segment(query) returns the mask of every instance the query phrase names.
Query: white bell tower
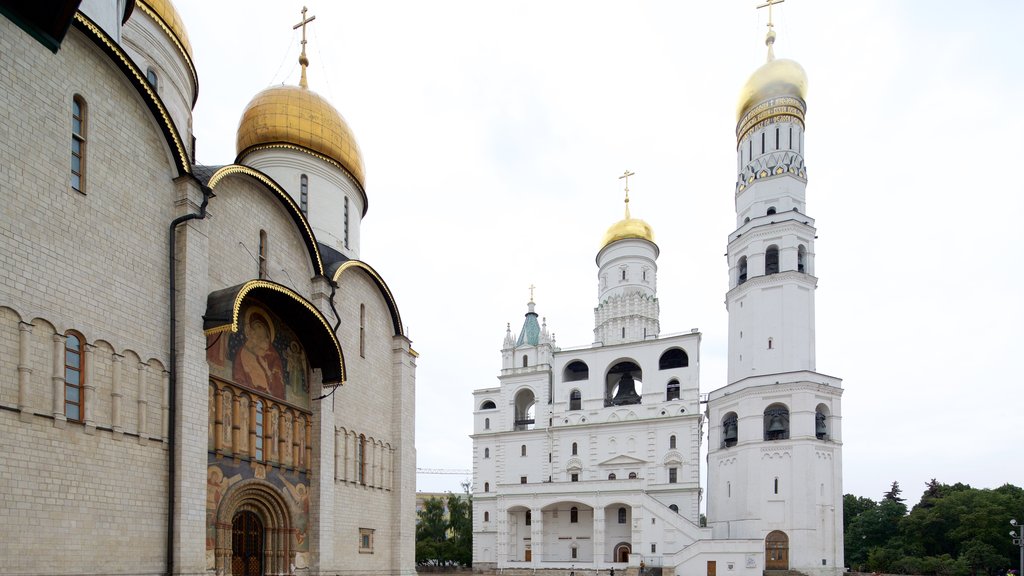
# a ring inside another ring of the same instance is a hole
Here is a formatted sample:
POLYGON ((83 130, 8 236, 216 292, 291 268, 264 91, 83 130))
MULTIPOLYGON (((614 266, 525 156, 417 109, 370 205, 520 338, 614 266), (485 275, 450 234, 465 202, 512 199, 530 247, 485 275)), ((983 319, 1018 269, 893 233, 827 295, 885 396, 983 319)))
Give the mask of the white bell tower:
MULTIPOLYGON (((741 94, 736 130, 738 179, 735 189, 736 229, 728 236, 729 289, 725 297, 729 316, 728 380, 725 386, 709 393, 708 522, 716 538, 757 539, 765 545, 757 567, 764 570, 796 570, 810 575, 835 576, 843 572, 841 428, 841 380, 816 372, 814 295, 817 284, 814 267, 815 222, 807 214, 806 199, 807 169, 803 158, 807 77, 796 61, 773 58, 774 34, 769 14, 768 62, 752 74, 741 94)), ((768 0, 768 8, 783 0, 768 0)))

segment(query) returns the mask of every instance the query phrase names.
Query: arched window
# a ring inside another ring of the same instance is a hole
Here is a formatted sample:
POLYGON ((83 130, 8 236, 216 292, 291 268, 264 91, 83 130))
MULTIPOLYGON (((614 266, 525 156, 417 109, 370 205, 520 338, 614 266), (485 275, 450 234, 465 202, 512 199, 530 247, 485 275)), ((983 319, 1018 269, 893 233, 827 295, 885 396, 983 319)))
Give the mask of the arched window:
POLYGON ((738 284, 742 284, 746 282, 747 278, 747 259, 745 255, 739 259, 738 266, 738 284))
POLYGON ((671 435, 669 439, 669 448, 671 449, 675 449, 676 447, 676 437, 675 435, 671 435))
POLYGON ((260 230, 259 234, 258 255, 258 278, 263 279, 267 278, 268 258, 268 236, 266 230, 260 230))
POLYGON ((789 415, 788 408, 783 404, 776 403, 767 407, 764 412, 764 440, 781 440, 789 438, 789 415))
POLYGON ((776 214, 776 208, 774 207, 769 207, 767 210, 766 214, 768 215, 772 215, 776 214))
POLYGON ((522 446, 521 444, 521 456, 526 456, 527 454, 527 447, 524 443, 522 446))
POLYGON ((536 401, 533 391, 528 388, 525 388, 516 393, 514 407, 514 430, 518 431, 533 430, 535 423, 535 407, 536 401))
POLYGON ((484 522, 489 522, 489 513, 490 512, 486 511, 484 513, 484 522))
POLYGON ((254 456, 257 461, 263 461, 264 457, 264 406, 262 401, 257 400, 255 403, 255 429, 254 456))
POLYGON ((525 514, 525 525, 528 526, 532 525, 532 512, 533 511, 527 510, 525 514))
POLYGON ((614 473, 610 473, 608 476, 608 480, 615 480, 616 478, 616 474, 614 473))
POLYGON ((300 177, 300 208, 302 213, 306 215, 308 211, 308 179, 307 175, 303 174, 300 177))
POLYGON ((678 514, 679 510, 678 506, 675 504, 673 504, 669 506, 670 510, 678 514))
POLYGON ((577 360, 570 363, 566 366, 563 372, 563 381, 567 382, 585 380, 589 378, 589 368, 586 363, 577 360))
POLYGON ((485 418, 484 427, 485 430, 489 430, 490 428, 490 420, 489 418, 485 418))
POLYGON ((722 447, 730 447, 736 445, 738 438, 738 418, 736 412, 729 412, 723 417, 722 424, 722 447))
POLYGON ((774 494, 778 494, 779 492, 779 478, 775 476, 774 481, 774 487, 773 485, 774 494))
POLYGON ((366 323, 366 311, 365 304, 360 304, 360 317, 359 340, 359 344, 360 356, 365 358, 365 345, 366 323))
POLYGON ((527 355, 523 355, 522 358, 522 367, 528 367, 528 357, 527 355))
POLYGON ((578 523, 578 508, 574 506, 570 508, 570 523, 578 523))
POLYGON ((84 339, 77 332, 67 332, 65 341, 64 376, 65 381, 64 394, 64 416, 71 421, 80 422, 84 420, 84 372, 83 351, 84 339))
POLYGON ((664 352, 659 359, 659 370, 686 367, 688 366, 688 356, 684 349, 678 348, 673 348, 664 352))
POLYGON ((620 524, 627 524, 627 510, 623 507, 619 507, 617 513, 617 522, 620 524))
POLYGON ((806 267, 805 263, 806 259, 806 249, 804 245, 799 245, 797 253, 797 271, 801 273, 806 273, 806 267))
POLYGON ((491 456, 490 455, 489 448, 485 448, 484 454, 484 458, 487 459, 491 456))
POLYGON ((357 447, 357 480, 359 484, 366 485, 366 461, 367 457, 366 450, 366 439, 365 435, 360 435, 357 447))
POLYGON ((581 410, 581 393, 578 389, 574 389, 570 394, 569 403, 569 410, 581 410))
POLYGON ((635 472, 629 472, 628 477, 630 479, 636 479, 637 477, 637 473, 635 472))
POLYGON ((576 442, 573 442, 571 448, 571 452, 573 456, 578 455, 578 446, 576 442))
POLYGON ((495 409, 496 407, 495 403, 493 401, 487 400, 482 403, 480 409, 483 410, 495 409))
POLYGON ((666 400, 678 400, 680 397, 680 385, 677 379, 673 379, 668 382, 666 393, 666 400))
POLYGON ((779 272, 779 249, 777 245, 772 245, 767 248, 765 255, 765 275, 775 274, 779 272))
POLYGON ((819 404, 816 409, 815 418, 815 434, 817 439, 822 440, 827 440, 829 437, 828 414, 828 408, 823 404, 819 404))
POLYGON ((146 75, 147 81, 155 91, 158 87, 158 77, 156 71, 152 68, 147 68, 146 75))
POLYGON ((71 171, 70 184, 73 189, 80 192, 84 192, 84 179, 86 160, 86 106, 83 98, 79 95, 74 95, 72 106, 71 171))
POLYGON ((489 482, 485 482, 484 485, 484 491, 485 493, 489 492, 489 482))

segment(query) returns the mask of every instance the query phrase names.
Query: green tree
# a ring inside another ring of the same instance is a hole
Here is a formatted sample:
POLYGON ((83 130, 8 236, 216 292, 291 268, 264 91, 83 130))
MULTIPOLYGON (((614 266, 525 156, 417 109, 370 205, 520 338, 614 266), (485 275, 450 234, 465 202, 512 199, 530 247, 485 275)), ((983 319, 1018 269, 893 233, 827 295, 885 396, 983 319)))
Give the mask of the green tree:
POLYGON ((449 528, 448 547, 448 560, 452 563, 464 566, 472 566, 472 547, 473 525, 472 500, 468 482, 462 484, 464 492, 462 496, 449 493, 447 497, 449 519, 448 524, 449 528))
POLYGON ((448 524, 446 519, 443 501, 437 498, 430 498, 424 502, 424 506, 418 513, 418 520, 416 530, 416 560, 419 565, 446 565, 445 550, 445 543, 447 539, 448 524))

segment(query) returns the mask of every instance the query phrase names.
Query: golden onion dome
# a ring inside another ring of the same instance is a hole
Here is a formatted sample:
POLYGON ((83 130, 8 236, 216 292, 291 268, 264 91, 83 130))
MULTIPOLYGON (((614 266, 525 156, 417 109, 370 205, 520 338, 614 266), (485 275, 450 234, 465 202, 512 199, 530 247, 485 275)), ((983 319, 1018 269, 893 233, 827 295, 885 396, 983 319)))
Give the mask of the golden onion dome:
POLYGON ((806 100, 807 86, 807 76, 800 64, 795 61, 787 59, 770 59, 767 63, 756 70, 750 77, 741 91, 737 111, 737 121, 741 120, 750 109, 758 104, 772 98, 791 96, 798 98, 802 101, 806 100))
POLYGON ((292 147, 325 159, 343 168, 357 181, 360 187, 364 187, 364 168, 359 148, 352 132, 339 112, 324 98, 307 88, 296 86, 281 85, 266 89, 257 94, 245 108, 237 130, 236 149, 239 163, 248 152, 261 149, 279 147, 292 147))
POLYGON ((654 239, 653 229, 649 224, 642 220, 629 217, 627 213, 627 217, 612 225, 605 234, 601 244, 602 248, 607 246, 616 241, 626 239, 639 239, 646 240, 653 243, 654 239))
POLYGON ((191 45, 182 19, 170 0, 136 0, 136 6, 146 13, 155 18, 161 26, 181 47, 186 53, 189 59, 193 57, 191 45))

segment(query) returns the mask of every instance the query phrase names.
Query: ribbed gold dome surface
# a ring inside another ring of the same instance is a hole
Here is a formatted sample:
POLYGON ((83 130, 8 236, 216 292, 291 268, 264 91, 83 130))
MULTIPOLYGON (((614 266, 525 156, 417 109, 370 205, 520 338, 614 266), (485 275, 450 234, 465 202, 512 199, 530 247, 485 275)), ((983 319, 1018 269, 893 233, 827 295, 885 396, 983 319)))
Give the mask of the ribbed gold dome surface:
POLYGON ((737 122, 741 119, 752 107, 771 98, 786 96, 790 96, 805 100, 807 89, 807 77, 805 71, 797 62, 787 59, 772 59, 755 71, 751 76, 741 91, 737 111, 737 122))
POLYGON ((359 149, 353 134, 340 113, 325 99, 307 88, 283 85, 269 88, 258 93, 250 102, 243 113, 237 132, 236 146, 239 162, 248 151, 262 146, 291 145, 322 155, 339 164, 357 180, 360 186, 364 186, 364 168, 359 149))
POLYGON ((652 227, 643 220, 627 217, 611 226, 607 231, 602 241, 601 246, 603 248, 616 241, 626 239, 641 239, 654 242, 654 236, 652 227))
POLYGON ((178 41, 187 53, 190 59, 193 57, 192 50, 183 21, 170 0, 136 0, 136 5, 141 7, 143 11, 149 11, 156 15, 166 26, 168 30, 178 41))

